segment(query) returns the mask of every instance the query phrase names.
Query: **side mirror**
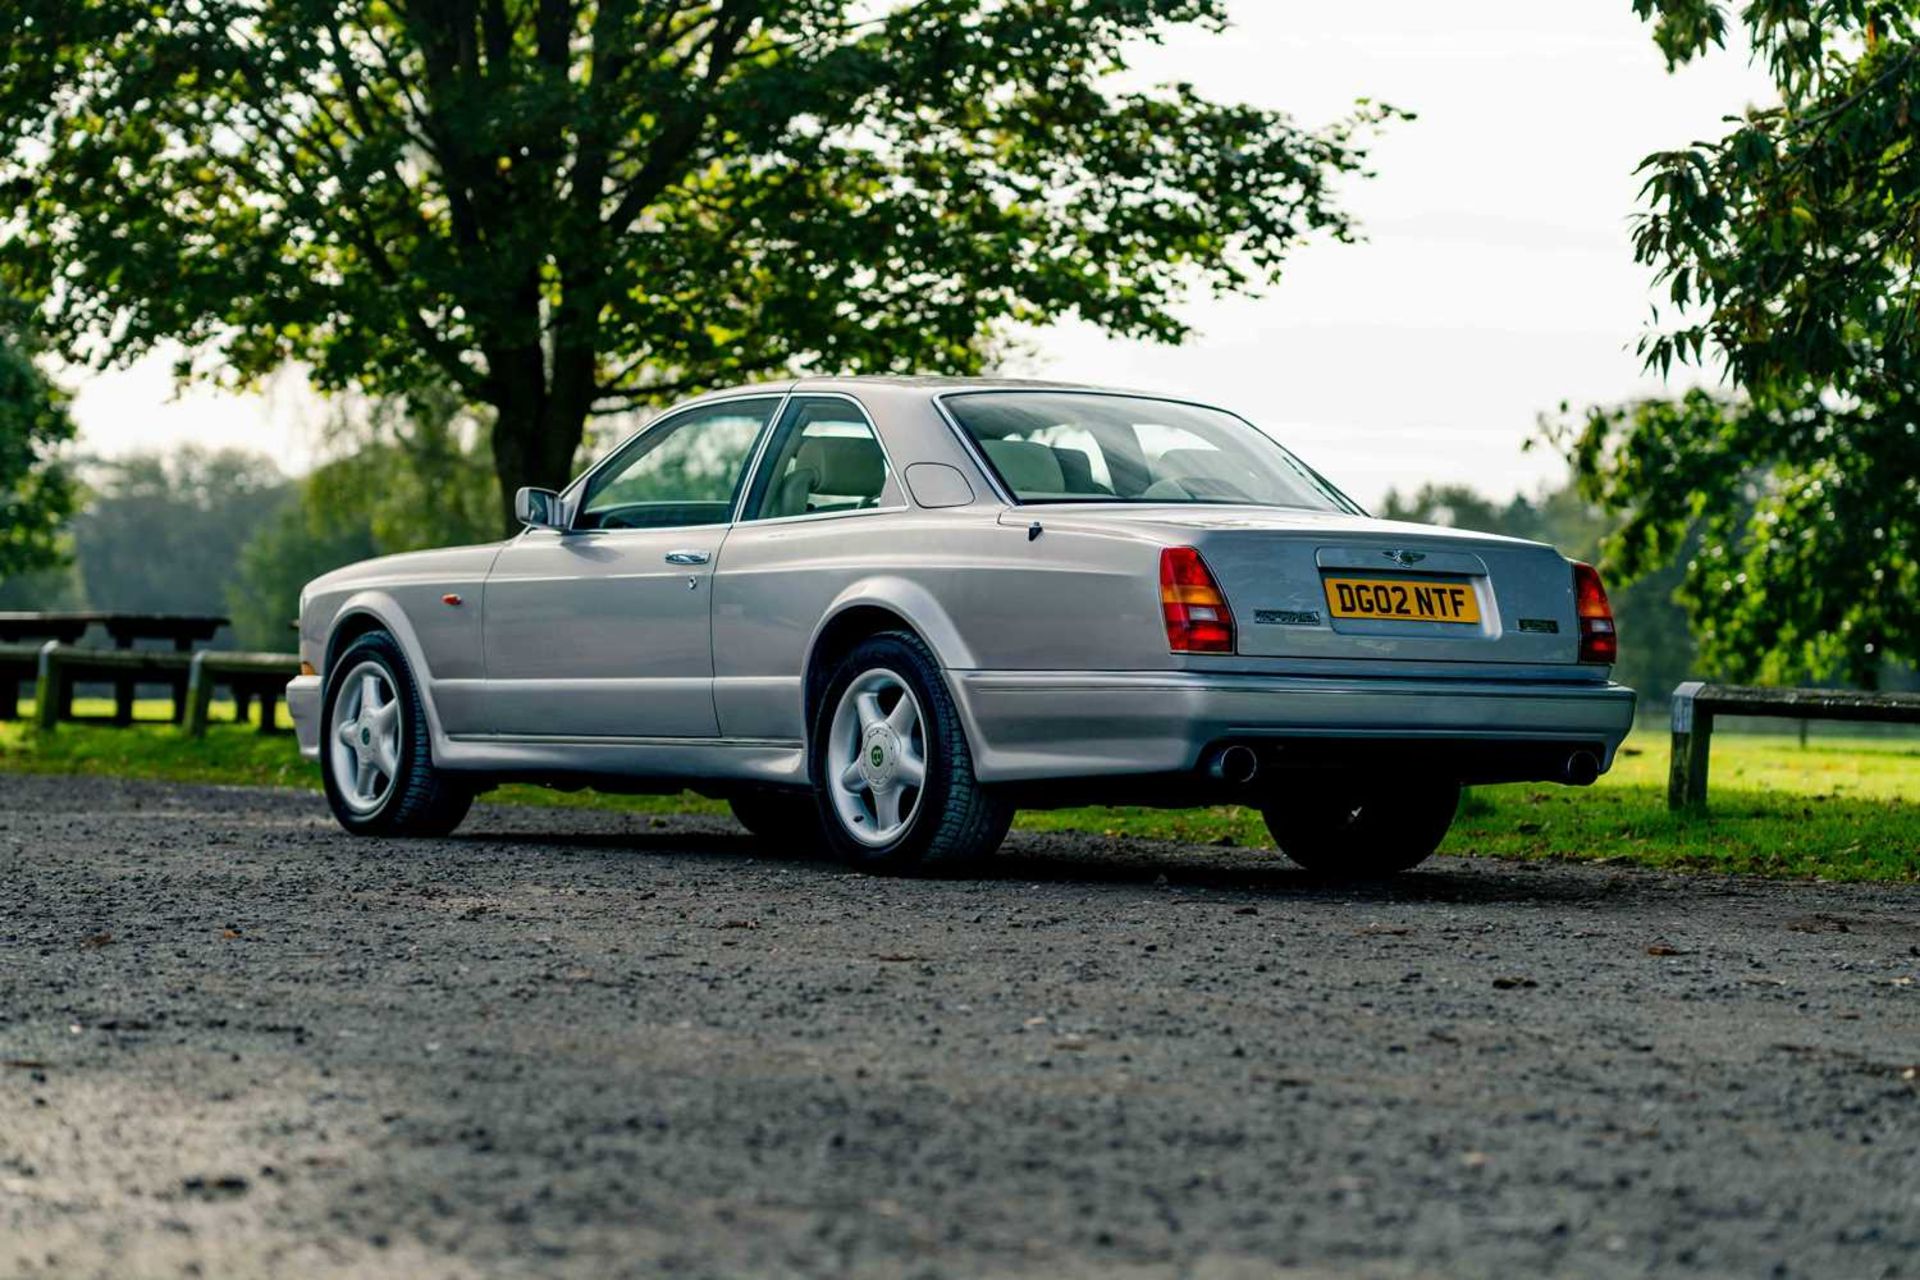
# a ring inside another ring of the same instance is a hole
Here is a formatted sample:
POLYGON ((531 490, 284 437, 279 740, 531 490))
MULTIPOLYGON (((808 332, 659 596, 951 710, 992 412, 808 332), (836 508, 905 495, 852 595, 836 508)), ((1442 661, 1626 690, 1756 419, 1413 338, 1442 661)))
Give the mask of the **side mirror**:
POLYGON ((515 518, 525 526, 540 528, 561 528, 564 523, 561 501, 558 494, 550 490, 522 486, 517 492, 515 499, 515 518))

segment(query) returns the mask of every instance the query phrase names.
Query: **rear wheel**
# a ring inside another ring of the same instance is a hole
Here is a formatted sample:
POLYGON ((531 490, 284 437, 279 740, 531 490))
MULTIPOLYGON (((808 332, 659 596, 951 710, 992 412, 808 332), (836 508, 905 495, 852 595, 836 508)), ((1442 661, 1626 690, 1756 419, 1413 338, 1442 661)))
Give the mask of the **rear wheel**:
POLYGON ((322 774, 327 799, 340 825, 355 835, 438 836, 451 832, 464 819, 473 799, 472 789, 433 766, 424 705, 398 643, 385 631, 373 631, 355 640, 336 664, 326 686, 323 705, 322 774))
POLYGON ((1013 809, 975 780, 969 743, 934 656, 915 635, 890 631, 863 641, 836 667, 818 709, 810 742, 810 764, 821 826, 830 847, 856 867, 882 872, 907 873, 962 869, 992 853, 1004 839, 1013 809))
POLYGON ((1261 810, 1266 823, 1281 851, 1299 866, 1317 873, 1365 878, 1392 874, 1413 868, 1434 853, 1449 828, 1459 803, 1460 787, 1456 782, 1435 780, 1400 785, 1347 776, 1324 780, 1303 773, 1299 787, 1270 800, 1261 810))

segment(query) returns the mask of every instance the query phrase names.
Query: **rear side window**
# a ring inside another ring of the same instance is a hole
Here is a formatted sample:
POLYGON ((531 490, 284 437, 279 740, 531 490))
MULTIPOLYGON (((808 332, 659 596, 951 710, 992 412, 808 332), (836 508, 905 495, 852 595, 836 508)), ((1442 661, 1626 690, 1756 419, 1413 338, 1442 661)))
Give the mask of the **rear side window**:
POLYGON ((1137 397, 1077 392, 961 392, 942 401, 1008 490, 1022 503, 1113 501, 1183 504, 1243 504, 1357 512, 1359 508, 1268 436, 1233 415, 1205 407, 1137 397))
POLYGON ((796 396, 776 429, 749 495, 745 518, 749 520, 850 512, 878 507, 889 475, 885 456, 863 411, 853 402, 835 397, 796 396))

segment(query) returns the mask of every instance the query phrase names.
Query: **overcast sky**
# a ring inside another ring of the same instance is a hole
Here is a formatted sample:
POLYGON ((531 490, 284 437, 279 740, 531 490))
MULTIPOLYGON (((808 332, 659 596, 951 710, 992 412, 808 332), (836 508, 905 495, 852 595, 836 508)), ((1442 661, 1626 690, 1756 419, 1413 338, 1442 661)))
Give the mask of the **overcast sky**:
MULTIPOLYGON (((1766 80, 1740 56, 1724 54, 1670 76, 1627 0, 1377 0, 1369 4, 1236 0, 1234 29, 1222 37, 1192 33, 1136 59, 1142 79, 1190 81, 1210 96, 1285 109, 1304 125, 1330 121, 1364 95, 1418 112, 1418 121, 1393 124, 1374 149, 1376 180, 1352 183, 1347 197, 1369 240, 1361 245, 1316 244, 1295 254, 1282 283, 1260 298, 1194 302, 1183 311, 1198 332, 1180 349, 1114 341, 1083 325, 1034 334, 1035 357, 1020 371, 1193 394, 1237 408, 1261 423, 1364 503, 1427 480, 1463 481, 1502 497, 1562 474, 1552 455, 1520 450, 1543 410, 1657 392, 1632 350, 1652 300, 1647 273, 1631 261, 1628 218, 1636 206, 1635 166, 1647 152, 1722 132, 1718 120, 1767 95, 1766 80)), ((108 454, 187 441, 258 448, 297 472, 315 456, 321 411, 294 377, 266 395, 174 394, 167 360, 78 382, 75 411, 86 447, 108 454)))

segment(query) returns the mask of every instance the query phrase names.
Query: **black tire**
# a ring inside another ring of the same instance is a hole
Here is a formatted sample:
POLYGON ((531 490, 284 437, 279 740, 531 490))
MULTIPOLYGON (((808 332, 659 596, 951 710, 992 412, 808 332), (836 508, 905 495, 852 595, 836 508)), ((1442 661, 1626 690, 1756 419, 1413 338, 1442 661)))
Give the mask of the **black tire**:
POLYGON ((1401 784, 1344 775, 1329 779, 1301 773, 1298 785, 1261 808, 1264 819, 1280 850, 1299 866, 1320 874, 1361 878, 1379 877, 1409 870, 1432 856, 1451 826, 1462 790, 1456 782, 1440 780, 1401 784))
POLYGON ((342 653, 330 671, 322 704, 321 767, 326 794, 337 821, 351 834, 369 836, 434 837, 451 833, 466 816, 475 795, 471 787, 436 767, 432 760, 425 708, 402 649, 390 633, 377 629, 358 638, 342 653), (401 710, 396 771, 375 808, 363 812, 349 804, 336 777, 332 736, 335 704, 344 692, 345 676, 371 662, 384 670, 401 710))
POLYGON ((811 793, 769 791, 741 792, 729 797, 728 803, 734 817, 758 842, 782 853, 818 853, 826 846, 820 825, 818 808, 811 793))
POLYGON ((809 744, 809 764, 820 828, 830 850, 858 869, 887 874, 960 873, 992 854, 1002 842, 1013 818, 1013 807, 977 782, 964 728, 934 655, 918 637, 906 632, 884 632, 864 640, 837 664, 815 713, 809 744), (911 818, 902 832, 883 847, 869 844, 850 835, 829 792, 828 742, 835 712, 848 686, 860 675, 882 669, 900 678, 913 692, 925 717, 922 726, 927 748, 926 776, 911 818))

